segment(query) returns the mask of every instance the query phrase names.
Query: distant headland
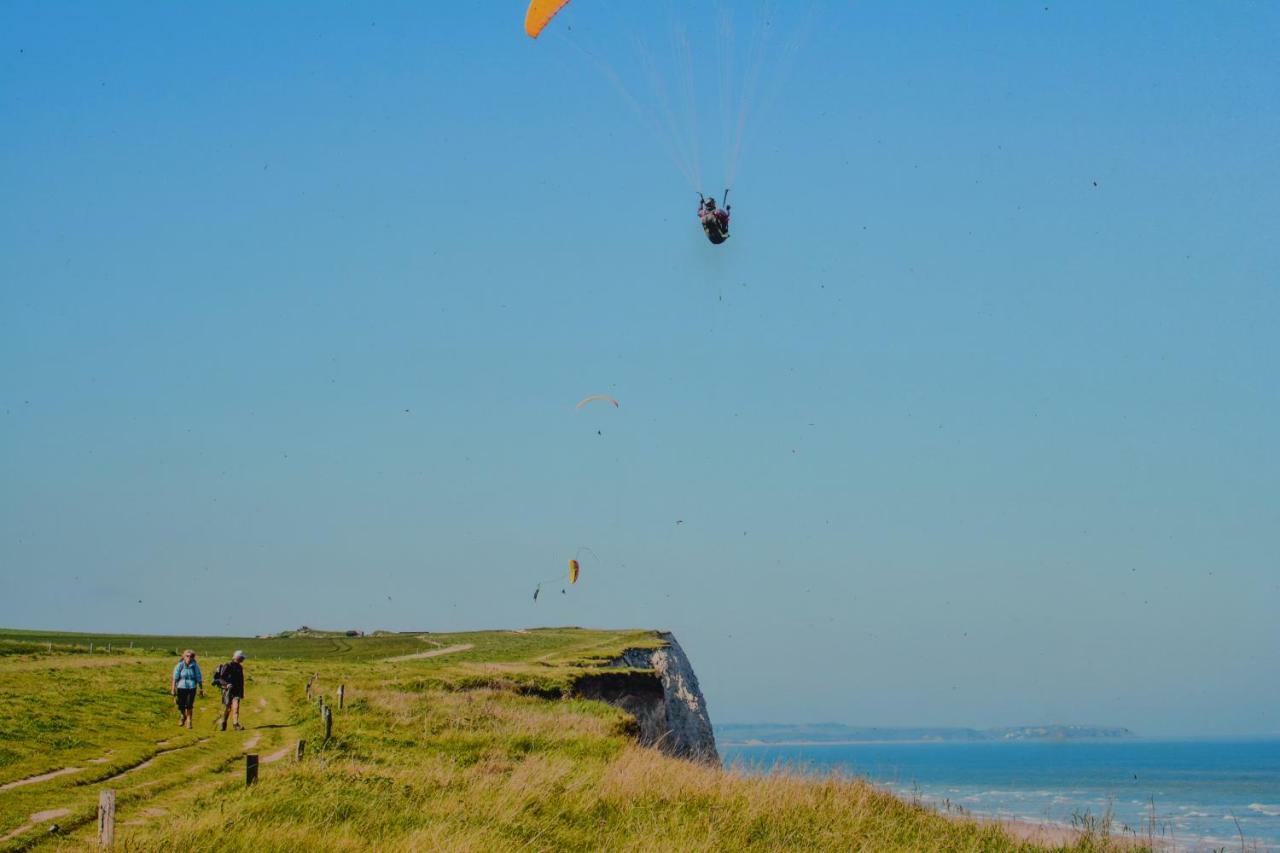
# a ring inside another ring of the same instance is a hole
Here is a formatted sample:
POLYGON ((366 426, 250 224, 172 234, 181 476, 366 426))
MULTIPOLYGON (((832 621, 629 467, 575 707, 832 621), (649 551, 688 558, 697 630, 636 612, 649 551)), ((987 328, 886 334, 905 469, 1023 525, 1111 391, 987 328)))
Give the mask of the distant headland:
POLYGON ((1126 727, 1088 725, 1034 725, 981 729, 957 727, 861 727, 835 723, 795 724, 755 723, 732 723, 716 725, 717 736, 722 743, 736 745, 789 745, 890 742, 971 742, 1109 739, 1133 738, 1138 736, 1126 727))

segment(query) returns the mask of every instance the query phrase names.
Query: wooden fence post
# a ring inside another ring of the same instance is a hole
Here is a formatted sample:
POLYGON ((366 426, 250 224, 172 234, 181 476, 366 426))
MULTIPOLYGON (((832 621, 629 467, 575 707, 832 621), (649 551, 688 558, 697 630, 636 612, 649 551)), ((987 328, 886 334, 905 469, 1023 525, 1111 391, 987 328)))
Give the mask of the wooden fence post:
POLYGON ((338 690, 338 705, 339 709, 344 709, 345 686, 344 684, 340 684, 338 690))
POLYGON ((299 739, 296 746, 296 760, 300 762, 303 759, 305 747, 305 739, 299 739))
POLYGON ((257 782, 259 762, 259 756, 256 754, 246 754, 245 758, 246 760, 245 768, 246 772, 246 786, 250 786, 257 782))
POLYGON ((324 735, 326 743, 331 738, 332 726, 332 711, 330 707, 326 706, 322 709, 322 713, 324 728, 324 735))
POLYGON ((110 848, 114 842, 114 832, 116 805, 115 790, 105 789, 100 791, 98 810, 98 846, 104 848, 110 848))
POLYGON ((90 642, 88 647, 90 655, 91 654, 93 653, 93 644, 94 643, 90 642))

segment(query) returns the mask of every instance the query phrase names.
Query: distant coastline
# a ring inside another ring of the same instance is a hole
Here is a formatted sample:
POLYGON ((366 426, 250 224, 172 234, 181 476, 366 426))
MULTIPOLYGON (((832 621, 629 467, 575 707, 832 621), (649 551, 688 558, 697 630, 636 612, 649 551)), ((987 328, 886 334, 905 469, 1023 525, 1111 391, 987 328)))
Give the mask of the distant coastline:
POLYGON ((1086 725, 1039 725, 979 729, 956 727, 859 727, 833 723, 807 724, 783 724, 767 723, 753 724, 735 723, 716 726, 717 738, 726 745, 745 746, 787 746, 850 745, 876 743, 944 743, 1052 741, 1132 739, 1138 736, 1126 727, 1086 725))
MULTIPOLYGON (((759 776, 779 772, 822 778, 861 778, 912 803, 922 803, 944 814, 990 821, 1019 838, 1028 833, 1047 846, 1071 845, 1071 830, 1107 836, 1118 850, 1122 842, 1164 850, 1240 849, 1242 837, 1247 849, 1280 850, 1280 740, 1272 736, 1218 737, 1121 736, 1089 737, 1111 731, 1114 727, 1075 727, 1066 733, 1073 737, 1045 738, 1045 727, 994 733, 999 739, 904 740, 902 734, 919 735, 921 730, 877 729, 875 739, 845 745, 831 742, 741 744, 721 735, 718 743, 726 766, 744 775, 759 776)), ((855 727, 823 727, 826 735, 855 727)), ((746 727, 724 726, 736 736, 746 727)))

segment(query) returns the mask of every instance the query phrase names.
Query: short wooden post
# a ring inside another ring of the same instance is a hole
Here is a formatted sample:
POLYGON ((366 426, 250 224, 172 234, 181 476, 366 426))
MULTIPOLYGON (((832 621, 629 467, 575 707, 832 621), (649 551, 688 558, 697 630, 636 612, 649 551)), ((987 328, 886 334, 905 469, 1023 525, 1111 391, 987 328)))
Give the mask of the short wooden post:
POLYGON ((110 643, 108 643, 108 650, 107 648, 108 653, 111 653, 113 649, 113 645, 110 643))
POLYGON ((338 705, 339 709, 344 709, 345 686, 344 684, 340 684, 338 690, 338 705))
POLYGON ((299 739, 296 746, 296 760, 300 762, 303 759, 305 747, 305 739, 299 739))
POLYGON ((104 848, 110 848, 114 843, 114 830, 116 806, 115 790, 105 789, 100 791, 98 810, 98 846, 104 848))
POLYGON ((332 726, 333 721, 331 708, 326 706, 322 709, 322 713, 324 728, 324 735, 326 743, 331 738, 332 726))
POLYGON ((92 654, 93 652, 93 644, 91 641, 89 644, 89 653, 92 654))
POLYGON ((246 763, 245 767, 246 775, 246 785, 250 786, 257 782, 259 762, 259 756, 256 754, 245 754, 246 763))
POLYGON ((48 642, 48 652, 51 653, 52 651, 52 641, 48 642))

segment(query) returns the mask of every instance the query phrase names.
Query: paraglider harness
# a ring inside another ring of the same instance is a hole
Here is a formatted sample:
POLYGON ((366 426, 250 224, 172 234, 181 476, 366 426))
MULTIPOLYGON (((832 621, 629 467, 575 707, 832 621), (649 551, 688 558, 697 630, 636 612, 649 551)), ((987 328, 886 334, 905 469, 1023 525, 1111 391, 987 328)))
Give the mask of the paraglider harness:
POLYGON ((729 238, 729 216, 731 209, 727 203, 729 189, 726 189, 724 195, 724 204, 719 210, 714 207, 715 201, 713 196, 710 200, 710 207, 703 193, 698 192, 700 199, 699 216, 704 232, 711 243, 719 245, 729 238))

